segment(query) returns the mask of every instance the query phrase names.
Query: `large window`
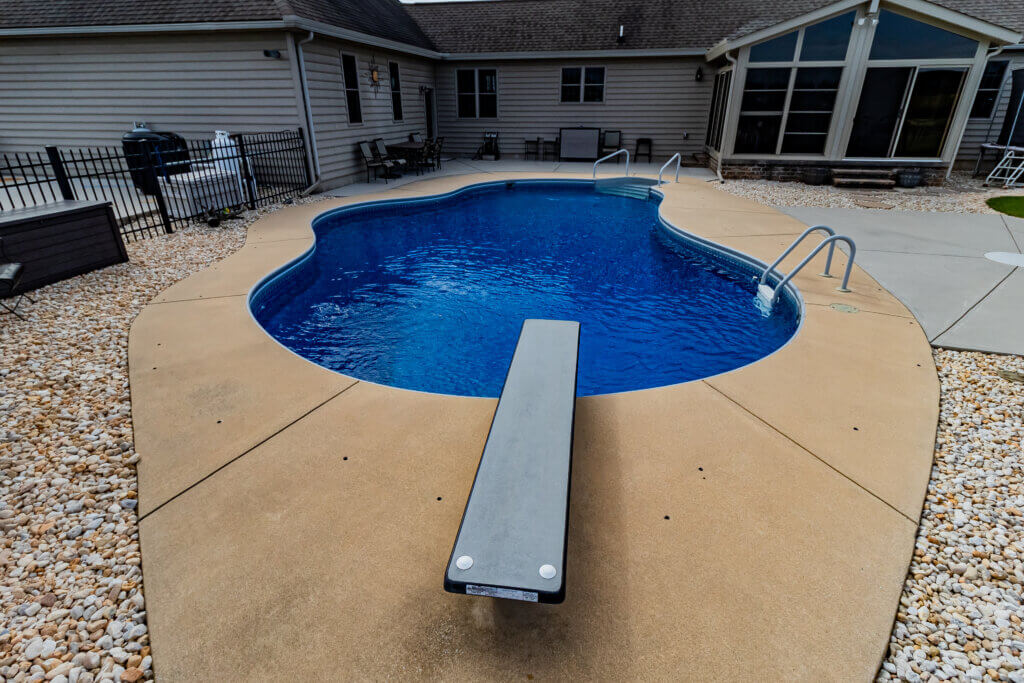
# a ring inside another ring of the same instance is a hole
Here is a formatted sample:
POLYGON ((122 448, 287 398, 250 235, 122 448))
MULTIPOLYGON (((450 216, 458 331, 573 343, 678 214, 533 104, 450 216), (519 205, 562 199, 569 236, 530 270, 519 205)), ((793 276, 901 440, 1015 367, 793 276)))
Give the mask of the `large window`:
POLYGON ((973 58, 978 48, 977 41, 926 23, 921 22, 888 10, 882 10, 879 15, 879 22, 875 32, 869 59, 874 60, 903 60, 908 59, 927 60, 932 59, 973 58))
POLYGON ((979 118, 990 119, 993 115, 1008 65, 1006 60, 991 61, 987 64, 972 107, 971 118, 979 118))
POLYGON ((345 91, 349 122, 352 123, 362 123, 361 105, 359 93, 358 74, 357 65, 355 56, 347 54, 342 54, 343 84, 345 91))
POLYGON ((458 69, 456 73, 457 103, 458 118, 497 118, 497 77, 495 69, 458 69))
POLYGON ((605 67, 568 67, 561 70, 561 88, 560 102, 565 103, 603 102, 604 98, 605 67))
POLYGON ((705 141, 707 146, 716 150, 720 150, 725 120, 726 106, 728 99, 732 75, 732 70, 717 73, 714 80, 708 125, 705 141))
POLYGON ((942 156, 967 75, 974 61, 979 45, 974 40, 884 9, 880 14, 870 51, 867 71, 863 82, 846 152, 848 158, 881 158, 936 159, 942 156))
POLYGON ((833 113, 856 13, 847 13, 752 46, 741 103, 734 150, 738 154, 774 155, 785 154, 818 156, 825 153, 833 113))
POLYGON ((389 75, 393 116, 394 121, 401 121, 403 118, 402 99, 399 66, 397 62, 389 62, 389 75))

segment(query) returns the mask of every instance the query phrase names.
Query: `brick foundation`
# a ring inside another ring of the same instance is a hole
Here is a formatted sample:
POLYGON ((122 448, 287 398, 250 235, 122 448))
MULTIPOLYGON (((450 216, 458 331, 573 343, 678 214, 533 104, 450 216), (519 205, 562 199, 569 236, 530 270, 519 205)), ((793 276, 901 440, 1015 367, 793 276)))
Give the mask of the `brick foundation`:
MULTIPOLYGON (((755 162, 749 161, 723 161, 721 167, 722 176, 727 179, 770 180, 784 182, 804 182, 805 173, 812 169, 824 169, 829 170, 847 168, 881 168, 897 170, 901 168, 900 164, 858 164, 854 163, 838 164, 799 162, 781 162, 772 160, 755 162)), ((946 165, 926 166, 909 164, 901 167, 920 169, 922 177, 921 185, 939 186, 945 183, 946 165)), ((830 183, 830 175, 825 180, 826 184, 830 183)))

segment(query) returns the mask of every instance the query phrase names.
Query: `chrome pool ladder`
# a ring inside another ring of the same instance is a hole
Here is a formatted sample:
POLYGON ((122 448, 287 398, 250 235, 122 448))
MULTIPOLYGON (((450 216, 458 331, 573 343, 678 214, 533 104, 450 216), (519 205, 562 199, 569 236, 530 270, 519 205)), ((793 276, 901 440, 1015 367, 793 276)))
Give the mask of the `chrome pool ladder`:
POLYGON ((681 163, 681 153, 677 152, 663 165, 659 171, 658 178, 658 186, 662 185, 662 174, 666 168, 668 168, 674 160, 676 162, 675 175, 675 182, 678 183, 681 163))
POLYGON ((625 176, 629 177, 629 170, 630 156, 628 150, 624 148, 621 148, 601 158, 594 162, 592 177, 596 179, 596 174, 598 165, 603 162, 611 159, 621 154, 625 153, 626 159, 625 176))
POLYGON ((828 251, 825 268, 821 276, 826 277, 831 277, 830 270, 833 258, 836 242, 845 242, 849 247, 850 251, 841 286, 836 289, 841 292, 849 292, 848 285, 856 253, 856 246, 852 239, 844 235, 837 235, 834 230, 827 226, 817 225, 807 229, 770 265, 763 271, 758 281, 758 298, 765 302, 770 309, 774 304, 785 285, 824 248, 828 246, 828 251), (783 275, 774 269, 810 234, 821 231, 829 236, 821 242, 794 268, 773 288, 768 286, 766 282, 768 275, 774 271, 778 277, 783 275))

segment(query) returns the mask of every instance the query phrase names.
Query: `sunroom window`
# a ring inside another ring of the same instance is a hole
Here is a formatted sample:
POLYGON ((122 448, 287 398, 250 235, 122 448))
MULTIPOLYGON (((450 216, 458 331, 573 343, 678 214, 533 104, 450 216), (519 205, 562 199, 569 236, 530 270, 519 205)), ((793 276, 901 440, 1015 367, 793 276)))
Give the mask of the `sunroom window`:
POLYGON ((764 155, 787 154, 816 156, 824 154, 832 121, 832 117, 856 12, 843 14, 751 47, 749 59, 752 65, 747 69, 734 148, 734 153, 764 155))
POLYGON ((1004 60, 991 61, 987 64, 972 107, 971 118, 979 118, 990 119, 993 115, 1009 62, 1004 60))
POLYGON ((882 10, 879 15, 879 19, 869 57, 872 60, 940 59, 973 58, 978 48, 978 42, 969 38, 888 10, 882 10))

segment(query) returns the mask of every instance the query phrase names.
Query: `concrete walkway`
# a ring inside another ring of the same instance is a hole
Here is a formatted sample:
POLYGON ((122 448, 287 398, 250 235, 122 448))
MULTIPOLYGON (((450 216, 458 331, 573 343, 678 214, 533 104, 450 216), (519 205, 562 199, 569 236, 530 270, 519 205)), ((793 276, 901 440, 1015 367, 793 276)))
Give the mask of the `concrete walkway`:
POLYGON ((989 252, 1020 253, 1024 242, 1024 220, 993 214, 966 214, 809 207, 786 207, 779 209, 808 225, 824 224, 853 238, 857 245, 857 262, 913 312, 934 346, 954 349, 1016 354, 1024 354, 1024 275, 1019 268, 989 260, 984 255, 989 252))
MULTIPOLYGON (((357 380, 312 364, 283 348, 256 325, 245 296, 255 281, 313 245, 310 221, 325 210, 367 200, 437 195, 479 182, 536 178, 539 174, 483 174, 436 178, 386 192, 283 209, 252 224, 244 249, 164 291, 134 321, 128 348, 133 421, 139 464, 140 538, 145 567, 146 607, 156 669, 164 680, 676 680, 870 680, 884 655, 913 547, 932 462, 939 390, 929 345, 909 311, 858 267, 848 293, 836 292, 836 280, 820 278, 823 255, 795 279, 805 302, 804 326, 790 344, 759 362, 715 377, 662 388, 580 398, 576 410, 566 601, 560 605, 538 605, 453 595, 442 591, 443 574, 497 401, 408 391, 357 380)), ((661 212, 667 223, 763 260, 772 258, 803 228, 799 221, 693 178, 666 186, 661 212)))

